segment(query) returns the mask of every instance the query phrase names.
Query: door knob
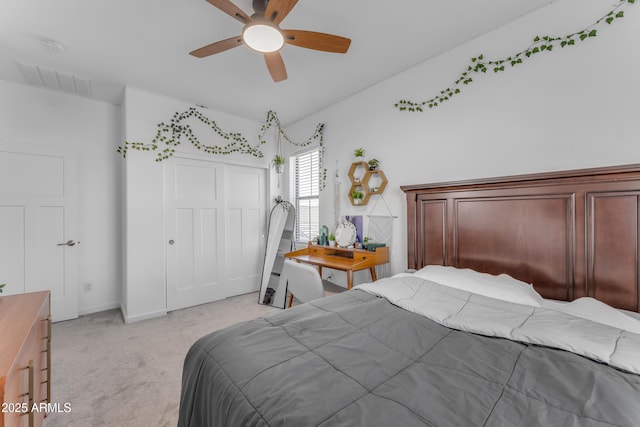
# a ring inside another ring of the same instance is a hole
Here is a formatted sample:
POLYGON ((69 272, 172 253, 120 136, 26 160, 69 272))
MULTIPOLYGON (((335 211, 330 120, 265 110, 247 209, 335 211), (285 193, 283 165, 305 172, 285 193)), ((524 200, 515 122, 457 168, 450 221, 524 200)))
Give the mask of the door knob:
MULTIPOLYGON (((67 242, 62 243, 58 243, 57 246, 75 246, 76 244, 76 242, 72 240, 68 240, 67 242)), ((80 243, 79 241, 78 243, 80 243)))
POLYGON ((172 239, 167 242, 171 245, 172 245, 176 242, 172 239))

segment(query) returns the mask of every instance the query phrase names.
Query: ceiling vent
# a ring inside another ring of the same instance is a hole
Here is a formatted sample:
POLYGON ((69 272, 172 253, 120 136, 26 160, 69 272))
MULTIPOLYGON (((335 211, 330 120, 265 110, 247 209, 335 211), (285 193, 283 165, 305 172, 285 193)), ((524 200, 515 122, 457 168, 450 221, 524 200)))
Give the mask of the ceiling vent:
POLYGON ((63 92, 87 97, 91 97, 91 81, 80 76, 48 68, 16 61, 25 79, 28 84, 63 92))

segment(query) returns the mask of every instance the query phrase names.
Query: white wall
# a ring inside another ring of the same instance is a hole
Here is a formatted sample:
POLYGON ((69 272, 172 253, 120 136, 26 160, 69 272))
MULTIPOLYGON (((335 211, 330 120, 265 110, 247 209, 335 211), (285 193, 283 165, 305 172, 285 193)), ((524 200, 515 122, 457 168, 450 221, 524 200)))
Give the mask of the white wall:
MULTIPOLYGON (((342 214, 369 214, 372 206, 353 208, 347 200, 348 185, 346 172, 353 159, 353 149, 361 146, 366 149, 366 157, 379 159, 390 183, 384 197, 396 216, 392 252, 392 273, 406 269, 406 212, 404 195, 398 187, 404 185, 634 163, 640 162, 640 101, 640 57, 637 53, 637 42, 640 38, 640 6, 628 6, 625 18, 600 30, 599 35, 575 46, 536 55, 522 64, 497 75, 492 72, 474 77, 475 81, 447 103, 423 113, 398 112, 392 105, 400 99, 425 100, 449 86, 467 66, 468 59, 483 52, 486 59, 500 59, 527 47, 536 35, 563 35, 583 28, 607 13, 612 4, 599 0, 562 0, 429 61, 423 63, 320 112, 287 127, 289 133, 302 135, 319 122, 325 122, 326 165, 332 178, 337 160, 343 180, 340 210, 342 214)), ((333 186, 331 182, 321 196, 321 223, 333 225, 333 186)), ((378 204, 375 214, 383 214, 382 202, 378 204)), ((360 282, 368 277, 361 275, 356 280, 360 282)))
MULTIPOLYGON (((164 231, 163 176, 164 162, 155 162, 155 153, 131 151, 127 154, 125 170, 125 231, 125 286, 122 306, 126 322, 137 321, 166 314, 165 261, 166 240, 164 231)), ((190 106, 184 102, 127 87, 123 104, 124 141, 150 143, 156 134, 158 123, 170 121, 174 113, 186 111, 190 106)), ((212 110, 200 109, 205 116, 216 121, 225 132, 238 132, 244 135, 250 145, 256 145, 261 123, 212 110)), ((265 156, 261 158, 238 154, 218 156, 205 155, 207 159, 227 163, 233 163, 257 167, 267 167, 275 152, 275 145, 271 142, 260 147, 265 156)), ((189 119, 187 123, 195 127, 198 138, 203 144, 221 145, 227 142, 202 126, 197 126, 197 119, 189 119)), ((179 154, 191 156, 202 156, 200 152, 186 142, 177 149, 179 154)), ((272 181, 269 188, 274 191, 272 181)), ((269 194, 270 200, 275 194, 269 194)))
MULTIPOLYGON (((164 313, 166 305, 164 282, 164 245, 162 176, 163 164, 154 162, 154 154, 131 151, 126 161, 115 151, 125 140, 147 142, 156 135, 157 123, 169 120, 175 112, 186 110, 190 106, 180 101, 128 88, 122 107, 39 88, 0 81, 0 141, 71 148, 78 151, 79 175, 79 244, 79 314, 86 314, 122 306, 128 320, 136 320, 164 313), (82 291, 84 283, 91 283, 93 290, 89 292, 82 291)), ((256 145, 261 123, 210 110, 202 110, 206 116, 216 120, 224 130, 242 132, 252 145, 256 145)), ((269 143, 261 147, 266 157, 259 159, 244 155, 219 156, 214 160, 266 168, 274 154, 273 131, 265 136, 269 143)), ((277 194, 275 174, 270 167, 270 200, 277 194)), ((179 151, 195 155, 196 151, 184 145, 179 151)), ((211 140, 211 144, 222 143, 211 140)))
POLYGON ((79 312, 83 314, 118 307, 120 303, 121 271, 120 247, 121 243, 121 202, 122 198, 120 186, 122 163, 116 151, 120 138, 120 108, 113 105, 42 89, 0 81, 0 140, 14 143, 72 148, 78 152, 78 201, 79 235, 75 239, 82 243, 78 246, 79 312), (83 283, 92 283, 92 292, 83 292, 83 283))
MULTIPOLYGON (((353 208, 346 199, 346 174, 355 147, 365 146, 368 158, 379 158, 390 183, 384 196, 396 216, 391 271, 400 272, 406 267, 405 204, 400 185, 632 163, 639 163, 640 109, 640 62, 636 42, 640 37, 640 6, 631 5, 622 20, 600 30, 599 36, 573 47, 539 55, 499 75, 483 75, 450 102, 426 113, 400 113, 392 105, 401 98, 424 100, 448 86, 466 66, 469 58, 483 52, 487 58, 501 58, 525 47, 536 34, 564 34, 584 27, 605 13, 610 4, 599 0, 563 0, 411 69, 288 127, 288 134, 295 140, 305 140, 320 122, 324 122, 328 184, 321 197, 321 222, 333 226, 333 177, 337 160, 343 180, 340 213, 368 215, 372 206, 353 208)), ((125 163, 114 150, 125 140, 146 142, 156 134, 156 124, 189 107, 185 103, 129 88, 123 108, 61 93, 0 81, 0 137, 3 141, 74 148, 79 154, 79 307, 81 315, 123 305, 128 315, 139 318, 164 311, 164 240, 161 225, 161 189, 162 165, 150 160, 151 154, 132 152, 125 163), (122 266, 123 233, 128 233, 126 251, 141 255, 122 266), (127 301, 122 294, 123 269, 134 299, 127 301), (126 230, 123 218, 125 194, 122 173, 126 165, 127 182, 126 230), (82 284, 93 283, 93 292, 83 293, 82 284)), ((254 145, 261 124, 211 110, 203 111, 226 129, 241 131, 254 145)), ((245 156, 221 156, 219 160, 265 166, 274 155, 271 143, 261 161, 245 156)), ((272 172, 271 196, 278 191, 272 172)), ((374 213, 385 213, 381 202, 374 213)), ((366 275, 358 275, 356 282, 366 280, 366 275)))

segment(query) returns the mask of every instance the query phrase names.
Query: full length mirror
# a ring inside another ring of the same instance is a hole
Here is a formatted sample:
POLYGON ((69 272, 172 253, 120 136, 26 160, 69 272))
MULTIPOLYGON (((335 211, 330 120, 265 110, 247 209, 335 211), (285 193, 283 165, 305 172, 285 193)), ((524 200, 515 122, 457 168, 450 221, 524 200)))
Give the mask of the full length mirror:
POLYGON ((284 308, 286 297, 286 280, 281 274, 284 264, 284 254, 293 250, 295 217, 295 209, 292 204, 287 201, 277 200, 277 203, 272 210, 270 216, 260 292, 259 297, 259 303, 284 308))

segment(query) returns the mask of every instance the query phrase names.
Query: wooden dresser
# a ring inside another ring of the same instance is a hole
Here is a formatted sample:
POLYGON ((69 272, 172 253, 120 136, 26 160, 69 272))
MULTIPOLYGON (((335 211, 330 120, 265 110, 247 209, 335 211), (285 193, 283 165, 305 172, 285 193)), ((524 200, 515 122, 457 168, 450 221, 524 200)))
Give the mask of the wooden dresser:
POLYGON ((50 349, 51 324, 50 309, 50 291, 38 292, 0 297, 0 402, 2 406, 0 414, 0 427, 29 426, 41 426, 46 413, 46 403, 50 402, 51 354, 50 349))

